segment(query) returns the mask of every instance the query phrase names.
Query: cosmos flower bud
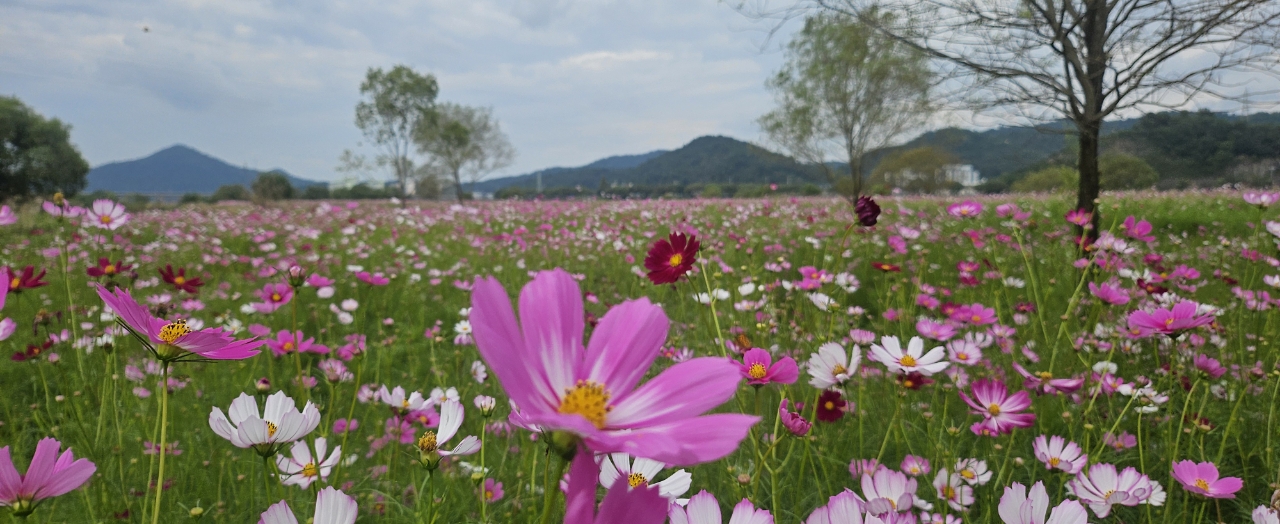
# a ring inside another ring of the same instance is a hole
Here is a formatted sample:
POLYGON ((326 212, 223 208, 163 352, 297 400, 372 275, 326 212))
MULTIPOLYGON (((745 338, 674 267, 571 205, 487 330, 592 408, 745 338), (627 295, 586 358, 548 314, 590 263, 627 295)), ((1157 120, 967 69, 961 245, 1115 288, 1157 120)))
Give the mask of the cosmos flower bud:
POLYGON ((870 227, 876 225, 881 209, 873 199, 865 195, 858 198, 855 204, 855 213, 857 214, 859 223, 865 227, 870 227))
POLYGON ((487 417, 492 414, 496 406, 496 399, 489 396, 481 395, 474 398, 474 404, 481 412, 483 416, 487 417))
POLYGON ((271 385, 270 380, 266 377, 262 377, 255 382, 255 387, 256 391, 260 394, 265 394, 269 393, 271 389, 271 385))
POLYGON ((288 270, 288 284, 295 289, 300 288, 306 282, 308 275, 306 271, 301 267, 297 265, 292 265, 288 270))

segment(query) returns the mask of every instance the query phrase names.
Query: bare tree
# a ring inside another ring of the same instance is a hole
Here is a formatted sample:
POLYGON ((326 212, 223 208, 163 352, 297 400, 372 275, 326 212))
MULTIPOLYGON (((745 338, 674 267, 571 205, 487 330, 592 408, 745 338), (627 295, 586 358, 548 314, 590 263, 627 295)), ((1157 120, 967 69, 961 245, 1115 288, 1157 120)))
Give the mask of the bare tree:
POLYGON ((453 181, 459 202, 464 198, 463 181, 473 184, 494 171, 510 165, 514 159, 515 151, 489 108, 470 107, 444 102, 436 107, 431 118, 424 119, 416 129, 415 138, 419 151, 429 157, 427 168, 430 172, 453 181))
MULTIPOLYGON (((422 120, 431 114, 438 91, 436 79, 430 74, 422 75, 406 66, 398 65, 387 71, 377 68, 370 68, 360 88, 361 94, 367 98, 356 105, 356 124, 370 141, 382 149, 375 162, 380 166, 390 166, 399 186, 399 192, 403 197, 414 169, 413 161, 408 157, 412 152, 414 131, 422 120)), ((363 159, 344 151, 343 166, 355 169, 366 163, 363 159)))
MULTIPOLYGON (((828 161, 835 159, 847 162, 850 185, 846 196, 855 200, 862 192, 864 177, 863 159, 867 152, 890 144, 904 133, 921 125, 930 110, 929 93, 933 78, 926 55, 909 46, 881 35, 871 26, 843 13, 822 13, 806 18, 804 28, 787 46, 787 62, 767 84, 774 93, 780 107, 760 118, 759 123, 771 140, 799 159, 820 166, 834 186, 840 187, 828 161)), ((889 15, 869 13, 871 17, 889 19, 889 15)))
MULTIPOLYGON (((786 13, 833 12, 857 17, 884 35, 926 53, 944 67, 941 72, 960 79, 964 100, 986 108, 1009 108, 1014 115, 1040 121, 1063 117, 1073 123, 1079 142, 1077 207, 1092 212, 1097 225, 1096 201, 1099 191, 1099 139, 1105 118, 1119 111, 1183 107, 1200 94, 1229 98, 1231 87, 1226 71, 1275 71, 1280 33, 1280 3, 1275 0, 795 0, 786 13), (885 10, 910 16, 886 18, 875 15, 885 10)), ((739 2, 740 10, 763 14, 758 0, 753 7, 739 2)))

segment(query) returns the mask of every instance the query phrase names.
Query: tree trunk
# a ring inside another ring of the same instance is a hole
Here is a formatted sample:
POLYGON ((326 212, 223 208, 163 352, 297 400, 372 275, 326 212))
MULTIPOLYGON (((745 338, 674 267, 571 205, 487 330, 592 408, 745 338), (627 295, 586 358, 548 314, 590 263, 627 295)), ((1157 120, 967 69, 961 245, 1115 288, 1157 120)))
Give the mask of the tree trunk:
POLYGON ((1100 187, 1100 176, 1098 167, 1099 145, 1101 130, 1105 116, 1103 112, 1104 84, 1107 67, 1106 34, 1108 29, 1107 0, 1086 0, 1084 22, 1082 26, 1084 42, 1086 78, 1082 82, 1083 106, 1076 125, 1079 132, 1079 155, 1078 159, 1079 185, 1076 208, 1091 212, 1093 226, 1087 231, 1079 230, 1082 236, 1087 234, 1089 239, 1096 239, 1099 233, 1100 213, 1097 204, 1100 187))
POLYGON ((856 203, 857 198, 861 196, 863 192, 863 184, 864 182, 862 160, 861 156, 856 158, 850 158, 849 166, 853 184, 853 199, 856 203))
POLYGON ((1079 183, 1076 208, 1091 212, 1093 227, 1089 232, 1077 231, 1083 234, 1087 233, 1091 239, 1096 239, 1098 234, 1099 214, 1096 204, 1099 195, 1100 183, 1100 178, 1098 166, 1099 146, 1099 139, 1101 127, 1101 120, 1090 123, 1085 123, 1079 127, 1079 152, 1078 161, 1079 183))
POLYGON ((457 201, 461 203, 463 200, 463 187, 461 183, 460 176, 460 169, 454 169, 452 174, 455 184, 455 194, 457 201))

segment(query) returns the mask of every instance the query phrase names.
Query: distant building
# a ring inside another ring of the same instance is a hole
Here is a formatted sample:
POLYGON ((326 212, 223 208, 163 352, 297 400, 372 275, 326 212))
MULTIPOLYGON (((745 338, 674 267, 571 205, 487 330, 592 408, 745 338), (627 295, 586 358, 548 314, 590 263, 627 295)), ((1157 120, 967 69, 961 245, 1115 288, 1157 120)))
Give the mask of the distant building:
POLYGON ((972 188, 981 184, 983 180, 980 175, 980 173, 973 165, 963 164, 950 164, 943 167, 946 180, 957 183, 966 188, 972 188))

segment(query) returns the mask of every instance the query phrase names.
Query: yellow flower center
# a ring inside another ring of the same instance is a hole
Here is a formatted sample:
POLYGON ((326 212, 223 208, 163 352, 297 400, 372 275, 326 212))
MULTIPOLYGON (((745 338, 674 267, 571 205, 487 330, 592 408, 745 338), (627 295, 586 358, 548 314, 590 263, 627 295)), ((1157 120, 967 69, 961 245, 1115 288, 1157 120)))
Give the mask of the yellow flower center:
POLYGON ((992 415, 998 415, 1002 412, 999 404, 991 403, 988 408, 988 412, 992 415))
POLYGON ((767 374, 767 370, 763 364, 759 363, 753 363, 748 370, 748 374, 751 379, 756 380, 760 380, 764 378, 767 374))
POLYGON ((281 301, 282 297, 279 293, 274 293, 270 296, 273 302, 277 302, 281 301))
POLYGON ((115 265, 109 264, 103 269, 103 273, 110 275, 115 274, 117 269, 115 265))
POLYGON ((974 314, 971 318, 971 322, 976 323, 978 323, 982 321, 982 317, 978 314, 974 314))
POLYGON ((1051 466, 1052 467, 1056 467, 1060 464, 1061 460, 1060 458, 1056 457, 1051 457, 1048 462, 1051 466))
POLYGON ((612 395, 600 384, 590 381, 580 380, 574 387, 567 390, 562 398, 559 413, 566 414, 579 414, 599 429, 603 429, 607 413, 613 409, 607 404, 612 395))
POLYGON ((628 476, 628 483, 630 487, 634 488, 643 486, 648 483, 648 479, 641 474, 632 472, 628 476))
POLYGON ((824 405, 825 409, 830 410, 834 410, 835 406, 833 401, 827 401, 824 405))
POLYGON ((1195 479, 1194 485, 1198 488, 1202 490, 1208 491, 1209 487, 1208 483, 1202 479, 1195 479))
POLYGON ((485 490, 484 493, 484 498, 487 500, 492 500, 494 497, 494 492, 491 490, 485 490))
POLYGON ((673 267, 679 266, 683 262, 683 258, 682 254, 676 253, 671 256, 669 260, 669 265, 673 267))
POLYGON ((971 470, 966 469, 959 472, 961 476, 967 479, 972 480, 976 478, 976 474, 971 470))
POLYGON ((319 475, 319 471, 317 467, 314 462, 312 462, 307 464, 302 468, 301 475, 308 478, 315 477, 319 475))
POLYGON ((174 283, 177 285, 183 285, 186 281, 185 277, 178 275, 173 278, 174 283))
POLYGON ((847 368, 843 365, 837 364, 832 370, 832 375, 835 376, 843 374, 847 372, 847 368))
POLYGON ((293 350, 295 346, 293 342, 285 342, 282 347, 285 352, 289 352, 293 350))
POLYGON ((191 333, 191 329, 186 325, 185 320, 180 319, 164 326, 158 335, 158 337, 167 344, 173 345, 176 340, 187 334, 191 333))
POLYGON ((10 288, 13 289, 20 287, 21 281, 19 278, 15 277, 11 280, 10 284, 10 288))
POLYGON ((271 422, 267 422, 268 438, 274 437, 278 430, 278 426, 271 422))
POLYGON ((909 355, 903 355, 899 360, 900 365, 904 367, 910 367, 914 366, 918 363, 915 358, 909 355))
POLYGON ((963 361, 967 361, 969 358, 968 354, 964 352, 958 352, 956 356, 959 360, 963 361))
POLYGON ((403 409, 407 409, 410 407, 410 403, 408 399, 406 399, 402 401, 402 407, 403 409))
POLYGON ((438 449, 437 436, 435 432, 427 431, 417 440, 417 446, 422 453, 430 453, 434 452, 438 449))
POLYGON ((113 221, 111 217, 106 215, 101 215, 99 221, 103 224, 109 224, 113 221))
POLYGON ((1052 379, 1053 377, 1052 373, 1051 373, 1047 371, 1043 371, 1036 374, 1043 380, 1047 380, 1045 381, 1052 379))
POLYGON ((955 498, 956 492, 954 488, 948 485, 942 488, 944 499, 951 500, 955 498))
POLYGON ((1172 318, 1167 318, 1164 323, 1165 323, 1166 327, 1167 327, 1171 326, 1174 321, 1174 319, 1172 318))

